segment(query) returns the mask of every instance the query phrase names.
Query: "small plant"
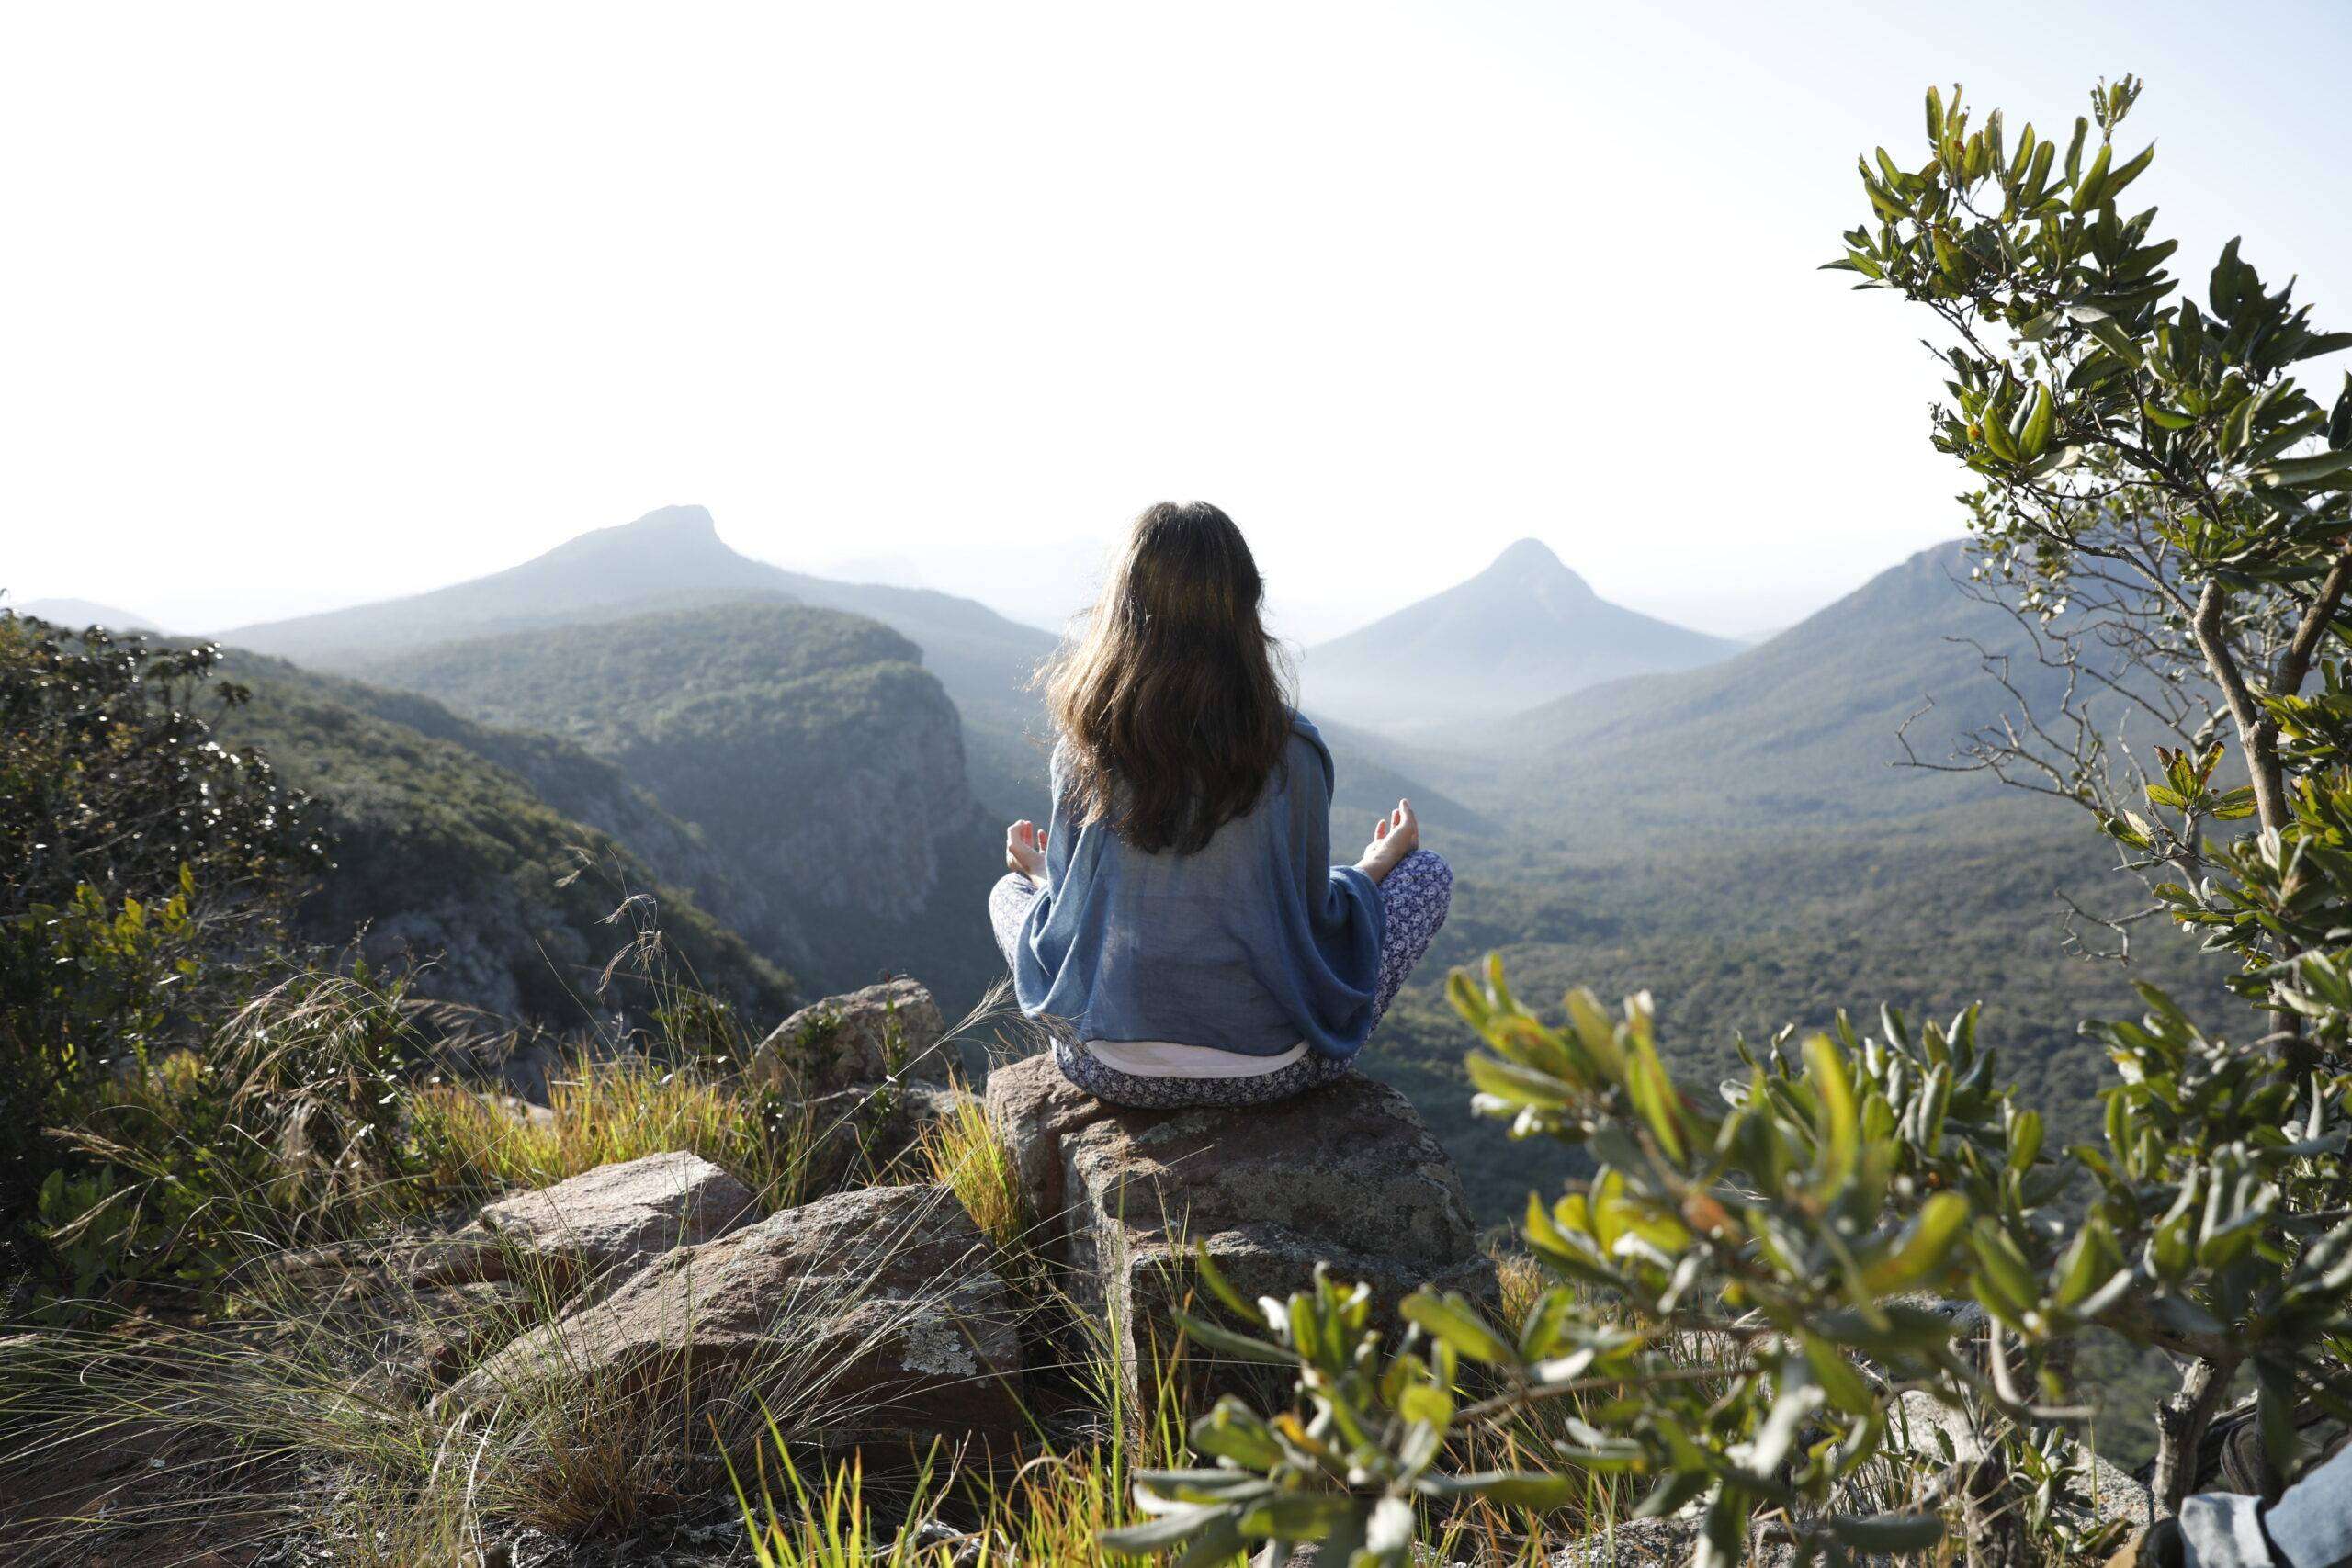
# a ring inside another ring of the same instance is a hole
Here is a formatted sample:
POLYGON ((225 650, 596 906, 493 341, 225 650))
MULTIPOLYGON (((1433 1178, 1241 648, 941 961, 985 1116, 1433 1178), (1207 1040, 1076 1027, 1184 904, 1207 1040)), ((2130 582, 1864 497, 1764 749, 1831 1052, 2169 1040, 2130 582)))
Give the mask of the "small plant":
POLYGON ((401 1070, 419 1046, 401 980, 379 985, 362 966, 350 975, 303 970, 249 999, 202 1051, 141 1052, 96 1088, 83 1119, 51 1134, 91 1174, 71 1188, 92 1201, 66 1218, 68 1183, 47 1203, 49 1245, 76 1258, 84 1290, 132 1278, 204 1285, 259 1243, 293 1246, 347 1235, 382 1219, 406 1172, 400 1124, 401 1070), (100 1236, 116 1254, 110 1268, 96 1268, 100 1236))
POLYGON ((1033 1217, 1011 1152, 989 1115, 985 1104, 976 1097, 961 1093, 947 1112, 924 1130, 922 1146, 934 1179, 953 1192, 982 1233, 1003 1252, 1015 1253, 1026 1247, 1033 1217))

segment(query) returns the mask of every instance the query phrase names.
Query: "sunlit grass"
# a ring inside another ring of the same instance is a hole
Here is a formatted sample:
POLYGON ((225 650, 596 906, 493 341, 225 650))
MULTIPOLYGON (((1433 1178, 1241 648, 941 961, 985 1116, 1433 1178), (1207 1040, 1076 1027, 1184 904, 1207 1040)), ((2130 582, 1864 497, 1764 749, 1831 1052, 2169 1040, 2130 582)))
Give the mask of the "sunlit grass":
POLYGON ((582 1053, 548 1083, 549 1118, 531 1121, 469 1089, 447 1083, 424 1086, 410 1097, 410 1131, 430 1190, 479 1196, 515 1188, 539 1188, 610 1164, 675 1150, 697 1154, 743 1180, 771 1210, 800 1200, 810 1133, 807 1111, 786 1096, 752 1088, 739 1079, 663 1066, 636 1056, 597 1057, 582 1053))
POLYGON ((1023 1249, 1033 1218, 1011 1153, 978 1099, 967 1097, 923 1132, 921 1146, 934 1180, 953 1192, 982 1234, 999 1247, 1009 1252, 1023 1249))
POLYGON ((1148 1412, 1130 1407, 1102 1323, 1074 1323, 1084 1347, 1068 1382, 1077 1404, 1095 1416, 1099 1441, 1046 1446, 1007 1474, 953 1470, 935 1450, 912 1481, 878 1490, 854 1457, 830 1463, 796 1457, 794 1443, 773 1432, 748 1476, 738 1471, 738 1493, 755 1559, 762 1568, 851 1568, 861 1562, 888 1568, 985 1568, 990 1564, 1080 1565, 1113 1562, 1097 1543, 1103 1533, 1141 1517, 1131 1500, 1136 1472, 1192 1463, 1184 1436, 1186 1421, 1175 1392, 1186 1383, 1185 1348, 1171 1343, 1148 1382, 1159 1391, 1148 1412))

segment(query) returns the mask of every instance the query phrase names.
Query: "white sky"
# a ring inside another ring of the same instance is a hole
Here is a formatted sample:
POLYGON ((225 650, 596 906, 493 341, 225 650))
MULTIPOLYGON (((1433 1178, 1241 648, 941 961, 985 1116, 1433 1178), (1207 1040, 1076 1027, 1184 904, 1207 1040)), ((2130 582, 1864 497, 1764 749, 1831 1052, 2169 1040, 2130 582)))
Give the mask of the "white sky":
POLYGON ((2128 130, 2161 146, 2143 182, 2198 281, 2230 232, 2266 275, 2300 271, 2327 325, 2352 325, 2352 4, 1802 5, 1256 4, 1148 7, 1080 6, 14 6, 0 15, 0 197, 9 220, 0 331, 0 584, 14 600, 78 593, 195 630, 421 589, 490 570, 667 502, 701 502, 737 548, 797 567, 878 560, 1035 617, 1066 604, 1122 520, 1162 494, 1216 499, 1250 531, 1293 634, 1326 636, 1447 584, 1532 533, 1618 601, 1726 633, 1781 626, 1911 550, 1958 532, 1958 475, 1925 444, 1933 378, 1916 311, 1814 270, 1863 210, 1852 158, 1878 141, 1917 163, 1924 84, 1958 79, 2013 126, 2069 127, 2097 73, 2138 71, 2151 85, 2128 130))

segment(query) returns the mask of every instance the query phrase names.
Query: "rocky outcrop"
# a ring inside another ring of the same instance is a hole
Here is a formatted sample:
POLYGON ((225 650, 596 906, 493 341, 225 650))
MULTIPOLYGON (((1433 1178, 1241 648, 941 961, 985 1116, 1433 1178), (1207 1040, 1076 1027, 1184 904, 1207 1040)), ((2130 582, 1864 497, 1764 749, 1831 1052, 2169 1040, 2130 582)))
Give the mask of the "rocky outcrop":
POLYGON ((757 1218, 757 1202, 748 1187, 717 1165, 692 1154, 673 1151, 600 1168, 540 1190, 516 1194, 484 1206, 474 1223, 444 1244, 421 1253, 411 1269, 416 1284, 445 1284, 519 1276, 563 1289, 609 1279, 666 1251, 711 1240, 757 1218))
POLYGON ((947 1082, 958 1063, 953 1045, 944 1043, 945 1029, 940 1010, 929 990, 917 981, 901 977, 821 1000, 796 1011, 775 1028, 755 1050, 749 1068, 754 1080, 769 1087, 786 1088, 811 1098, 888 1081, 947 1082))
POLYGON ((835 1447, 888 1448, 938 1435, 952 1440, 1009 1438, 1020 1428, 1020 1346, 1013 1303, 985 1241, 950 1194, 936 1187, 872 1188, 821 1199, 711 1241, 666 1253, 596 1303, 521 1336, 450 1389, 454 1404, 483 1404, 551 1379, 577 1382, 604 1397, 683 1398, 726 1436, 751 1436, 772 1416, 786 1438, 835 1447))
POLYGON ((989 1115, 1010 1149, 1047 1259, 1063 1267, 1073 1299, 1119 1328, 1115 1347, 1135 1376, 1142 1337, 1182 1292, 1191 1247, 1203 1243, 1218 1269, 1244 1296, 1283 1295, 1309 1284, 1317 1262, 1328 1263, 1337 1277, 1371 1285, 1376 1312, 1391 1313, 1404 1295, 1423 1285, 1491 1296, 1495 1280, 1452 1162, 1401 1093, 1361 1074, 1272 1107, 1139 1112, 1108 1106, 1067 1083, 1046 1055, 1000 1066, 987 1084, 989 1115))
POLYGON ((797 1098, 806 1119, 808 1152, 804 1171, 807 1190, 824 1191, 899 1167, 930 1125, 972 1098, 953 1083, 959 1059, 933 996, 920 982, 901 977, 820 1001, 793 1013, 768 1034, 752 1055, 749 1069, 752 1082, 797 1098))

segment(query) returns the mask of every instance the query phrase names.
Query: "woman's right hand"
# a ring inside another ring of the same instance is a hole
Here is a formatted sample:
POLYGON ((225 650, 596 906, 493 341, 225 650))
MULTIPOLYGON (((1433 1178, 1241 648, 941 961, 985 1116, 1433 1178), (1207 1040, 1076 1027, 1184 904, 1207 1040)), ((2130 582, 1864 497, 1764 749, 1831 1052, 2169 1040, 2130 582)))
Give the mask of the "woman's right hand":
POLYGON ((1023 875, 1042 887, 1047 880, 1046 855, 1047 831, 1025 818, 1010 825, 1006 836, 1006 863, 1009 871, 1023 875))
POLYGON ((1357 863, 1357 868, 1377 884, 1405 858, 1420 846, 1419 820, 1409 801, 1401 798, 1395 810, 1376 821, 1371 840, 1357 863))

